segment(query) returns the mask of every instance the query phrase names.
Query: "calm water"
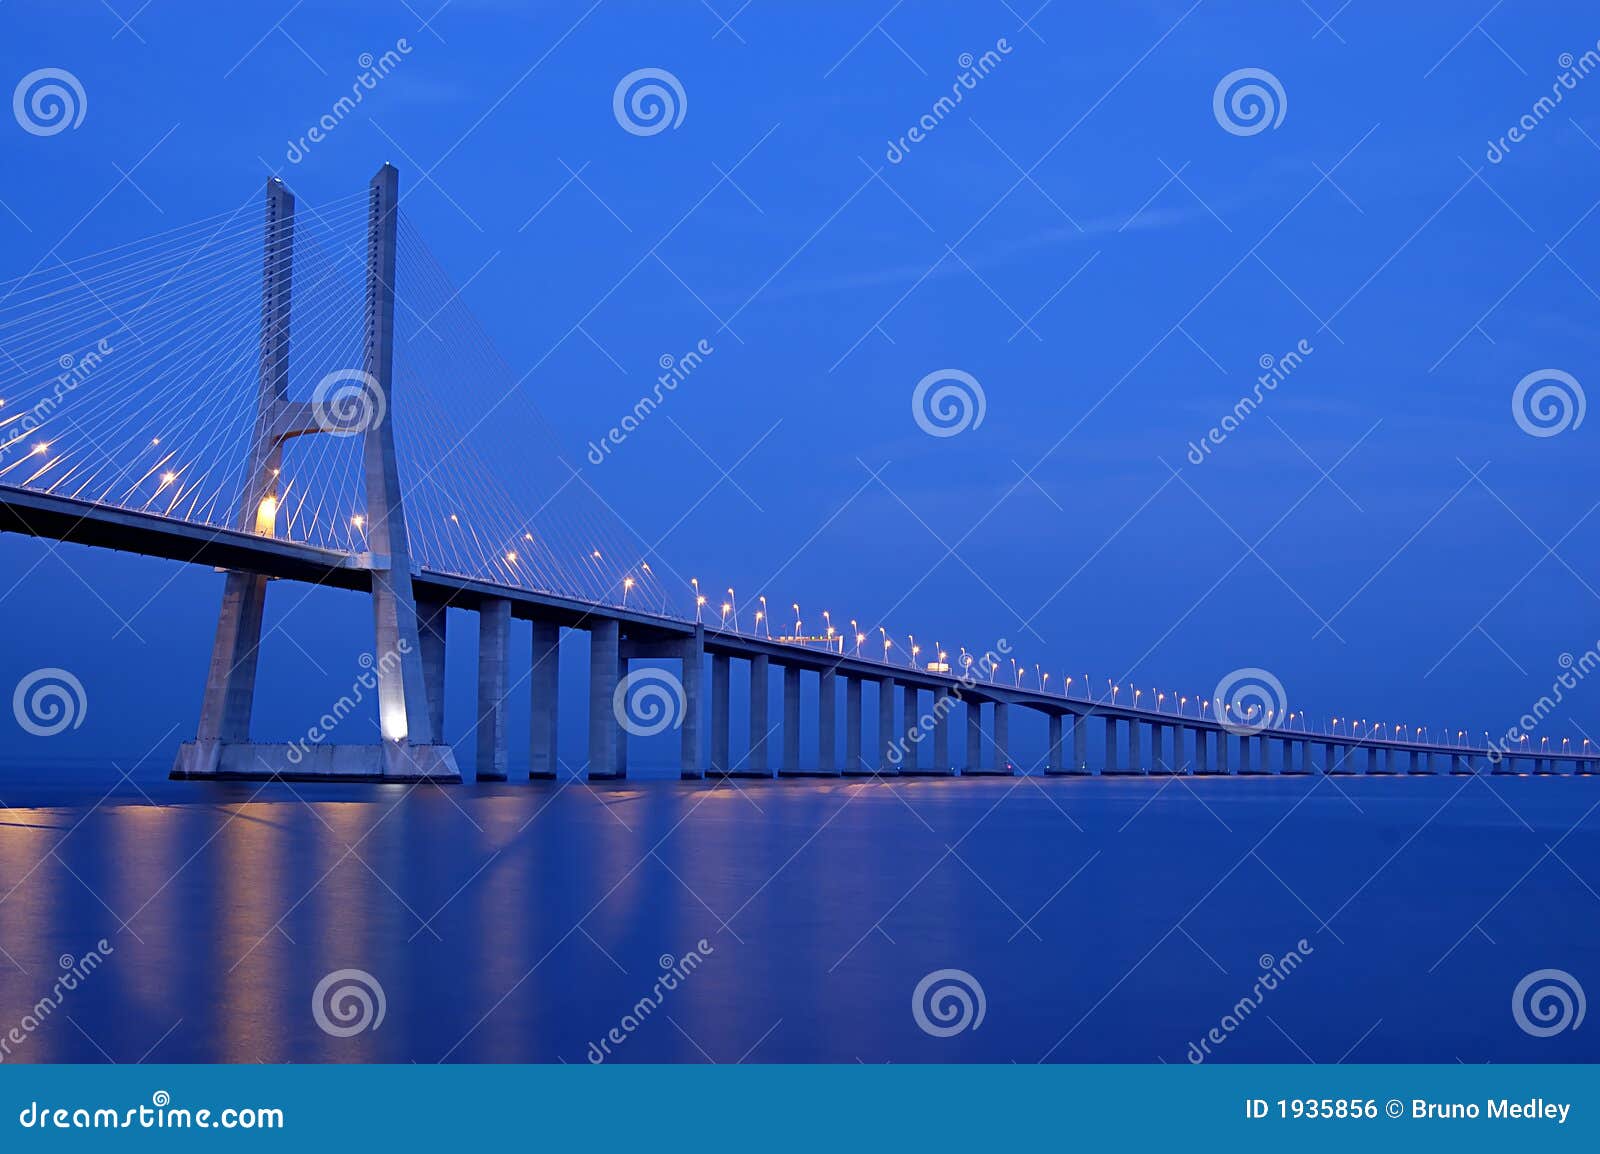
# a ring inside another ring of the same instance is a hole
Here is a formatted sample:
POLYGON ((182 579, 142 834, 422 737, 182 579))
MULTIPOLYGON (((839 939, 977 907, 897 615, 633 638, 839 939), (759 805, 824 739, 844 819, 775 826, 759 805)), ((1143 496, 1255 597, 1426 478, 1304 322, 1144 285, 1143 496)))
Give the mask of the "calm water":
POLYGON ((1600 1022, 1544 1039, 1524 1034, 1512 1016, 1512 991, 1527 972, 1559 967, 1600 993, 1600 779, 921 779, 888 784, 799 781, 741 783, 738 789, 656 780, 605 786, 526 784, 439 789, 126 783, 105 798, 102 785, 10 780, 0 790, 0 1035, 52 990, 62 954, 80 959, 104 937, 112 951, 6 1061, 581 1061, 614 1026, 618 1061, 1184 1061, 1187 1050, 1253 990, 1262 965, 1307 941, 1302 963, 1215 1050, 1219 1061, 1593 1061, 1600 1057, 1600 1022), (986 995, 982 1025, 948 1038, 925 1035, 912 1015, 912 991, 926 974, 946 967, 969 971, 986 995), (385 992, 382 1026, 342 1039, 323 1032, 312 1011, 313 992, 325 974, 350 967, 370 972, 385 992), (629 1032, 622 1019, 703 938, 702 963, 629 1032))

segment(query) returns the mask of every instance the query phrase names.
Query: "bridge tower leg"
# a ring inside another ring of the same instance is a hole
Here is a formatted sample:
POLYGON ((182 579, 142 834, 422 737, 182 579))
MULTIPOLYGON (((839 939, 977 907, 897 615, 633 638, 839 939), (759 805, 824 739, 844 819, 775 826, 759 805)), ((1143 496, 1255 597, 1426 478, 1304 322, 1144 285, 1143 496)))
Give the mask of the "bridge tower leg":
MULTIPOLYGON (((450 746, 435 743, 438 708, 430 702, 394 444, 392 395, 398 172, 387 163, 370 183, 364 370, 361 375, 370 422, 361 432, 367 511, 368 566, 376 632, 376 658, 368 669, 376 687, 382 742, 376 746, 314 744, 307 740, 281 745, 252 744, 249 733, 266 586, 260 574, 228 573, 196 740, 181 746, 171 775, 175 778, 216 777, 301 780, 386 779, 458 782, 461 778, 450 746)), ((238 526, 240 531, 276 535, 276 492, 284 442, 293 437, 328 432, 312 405, 288 400, 294 198, 275 177, 267 185, 262 308, 256 423, 247 463, 238 526)))
POLYGON ((1091 772, 1088 764, 1087 751, 1087 724, 1088 718, 1086 714, 1076 714, 1073 718, 1073 760, 1075 772, 1086 774, 1091 772))
MULTIPOLYGON (((224 745, 248 743, 264 611, 267 577, 232 570, 227 573, 195 743, 181 747, 173 777, 212 777, 220 773, 224 745)), ((290 313, 295 197, 276 177, 267 183, 266 195, 263 264, 262 319, 258 368, 257 421, 237 526, 246 532, 255 528, 256 511, 269 491, 281 458, 281 448, 264 435, 273 410, 286 393, 289 361, 290 313)))

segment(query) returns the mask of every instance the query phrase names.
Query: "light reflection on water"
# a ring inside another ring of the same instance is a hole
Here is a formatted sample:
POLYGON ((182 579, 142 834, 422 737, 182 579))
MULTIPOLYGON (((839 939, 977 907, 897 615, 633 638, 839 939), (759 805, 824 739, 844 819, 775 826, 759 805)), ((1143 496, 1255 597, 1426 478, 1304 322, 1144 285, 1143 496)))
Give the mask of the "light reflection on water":
MULTIPOLYGON (((1217 1053, 1220 1060, 1336 1060, 1372 1026, 1351 1060, 1594 1061, 1600 1048, 1583 1030, 1536 1040, 1518 1031, 1507 1008, 1511 988, 1529 970, 1559 966, 1585 978, 1600 932, 1586 885, 1543 851, 1600 797, 1595 780, 1314 779, 962 780, 740 782, 737 787, 650 781, 424 788, 150 783, 103 800, 90 783, 10 783, 0 836, 0 1034, 29 1015, 60 973, 58 959, 110 942, 108 961, 3 1057, 8 1061, 584 1061, 590 1045, 632 1015, 615 1058, 639 1061, 1037 1061, 1176 1061, 1252 987, 1260 957, 1309 941, 1311 957, 1217 1053), (911 991, 927 972, 953 966, 981 981, 989 1007, 981 1028, 943 1039, 924 1035, 911 1016, 911 991), (387 1001, 382 1027, 347 1038, 329 1037, 311 1014, 312 991, 325 974, 352 967, 374 975, 387 1001), (706 941, 704 965, 642 1013, 663 968, 706 941)), ((1586 821, 1561 842, 1561 857, 1591 885, 1600 884, 1600 841, 1586 821)))

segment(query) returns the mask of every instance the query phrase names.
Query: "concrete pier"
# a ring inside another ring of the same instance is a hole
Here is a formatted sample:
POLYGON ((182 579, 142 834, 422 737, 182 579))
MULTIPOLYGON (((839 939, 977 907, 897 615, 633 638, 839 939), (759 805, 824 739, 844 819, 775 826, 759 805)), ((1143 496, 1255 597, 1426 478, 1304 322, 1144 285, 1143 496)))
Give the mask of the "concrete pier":
POLYGON ((712 777, 725 777, 731 772, 730 743, 731 658, 725 654, 717 654, 712 657, 711 715, 711 753, 708 774, 712 777))
POLYGON ((899 754, 895 744, 897 736, 895 729, 895 695, 896 683, 892 677, 881 677, 879 681, 878 720, 877 736, 879 753, 877 774, 891 776, 898 774, 897 762, 899 754))
POLYGON ((818 682, 819 720, 818 770, 820 775, 832 776, 838 774, 837 751, 837 675, 834 669, 827 669, 820 672, 818 682))
POLYGON ((846 677, 846 752, 843 771, 846 776, 865 775, 871 771, 862 758, 862 682, 858 678, 846 677))
POLYGON ((705 775, 705 737, 703 728, 704 662, 704 628, 697 624, 694 634, 681 642, 681 679, 684 691, 684 711, 680 732, 680 777, 684 779, 702 779, 705 775))
POLYGON ((1074 773, 1088 774, 1092 772, 1088 763, 1087 746, 1087 730, 1088 714, 1074 715, 1072 724, 1073 762, 1074 773))
POLYGON ((982 774, 982 706, 980 702, 969 698, 965 706, 966 722, 965 761, 962 773, 968 775, 982 774))
POLYGON ((508 703, 507 698, 511 603, 503 598, 486 598, 479 604, 479 642, 477 696, 478 714, 476 729, 476 776, 479 781, 506 781, 509 753, 508 703))
POLYGON ((425 686, 427 690, 431 729, 437 740, 443 741, 444 729, 444 699, 447 644, 447 606, 442 601, 418 600, 419 639, 425 686))
POLYGON ((1063 716, 1057 713, 1049 713, 1047 717, 1047 743, 1046 774, 1060 774, 1065 773, 1063 739, 1063 716))
POLYGON ((800 681, 801 670, 797 665, 783 666, 783 736, 782 759, 779 770, 779 776, 798 776, 801 772, 800 752, 801 748, 800 720, 801 712, 800 681))
POLYGON ((614 700, 619 680, 620 653, 619 624, 616 620, 596 617, 589 623, 590 659, 589 682, 589 743, 588 778, 592 780, 616 779, 625 775, 625 768, 619 766, 617 751, 620 730, 614 700))
POLYGON ((1009 705, 1005 702, 995 702, 993 706, 994 774, 1008 775, 1018 771, 1013 767, 1010 753, 1009 732, 1009 705))
POLYGON ((1142 751, 1142 735, 1143 723, 1135 719, 1128 722, 1129 742, 1129 760, 1126 768, 1131 773, 1141 774, 1146 772, 1142 751))
POLYGON ((921 718, 918 689, 915 685, 908 684, 901 686, 902 698, 902 723, 898 737, 903 750, 899 771, 903 774, 915 775, 921 771, 922 763, 919 722, 921 718))
POLYGON ((751 657, 749 664, 750 681, 749 702, 749 736, 750 746, 744 769, 737 776, 772 777, 769 759, 770 740, 769 709, 770 696, 769 681, 769 658, 762 653, 751 657))
POLYGON ((1107 775, 1117 774, 1122 772, 1118 762, 1118 722, 1114 717, 1106 716, 1104 727, 1104 751, 1102 772, 1107 775))
POLYGON ((1194 773, 1199 774, 1208 774, 1212 772, 1209 762, 1209 735, 1207 730, 1196 728, 1193 732, 1194 762, 1194 773))
POLYGON ((530 754, 529 777, 535 780, 552 780, 556 778, 559 765, 557 747, 559 683, 559 651, 560 625, 535 618, 532 623, 532 646, 530 676, 530 754))
POLYGON ((935 692, 933 707, 933 744, 931 773, 946 776, 955 774, 956 770, 950 755, 950 738, 951 716, 959 705, 959 698, 940 692, 935 692))

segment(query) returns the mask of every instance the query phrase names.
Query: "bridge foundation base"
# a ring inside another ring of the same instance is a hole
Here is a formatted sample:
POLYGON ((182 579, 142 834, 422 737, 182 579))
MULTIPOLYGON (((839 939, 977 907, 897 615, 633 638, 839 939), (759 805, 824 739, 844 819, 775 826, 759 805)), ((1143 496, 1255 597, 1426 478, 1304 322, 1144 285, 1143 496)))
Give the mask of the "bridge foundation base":
POLYGON ((182 744, 169 777, 174 780, 388 781, 457 784, 462 780, 451 746, 386 743, 379 745, 301 745, 195 741, 182 744))

